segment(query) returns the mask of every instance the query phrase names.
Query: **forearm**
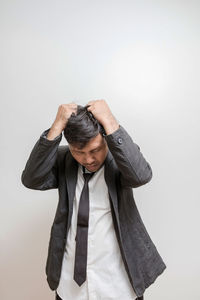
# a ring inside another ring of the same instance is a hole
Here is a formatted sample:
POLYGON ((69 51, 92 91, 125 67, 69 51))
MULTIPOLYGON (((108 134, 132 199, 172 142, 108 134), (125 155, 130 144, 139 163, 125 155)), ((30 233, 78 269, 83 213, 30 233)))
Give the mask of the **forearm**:
POLYGON ((49 131, 47 135, 47 139, 49 140, 53 140, 61 134, 63 130, 63 128, 62 124, 56 123, 54 122, 49 131))
POLYGON ((115 118, 113 117, 115 116, 110 115, 112 116, 107 117, 107 119, 104 119, 104 122, 103 120, 102 124, 107 135, 113 134, 115 131, 119 129, 119 124, 115 118))
POLYGON ((62 138, 62 134, 53 140, 49 140, 44 136, 49 133, 50 129, 48 129, 42 134, 32 150, 30 155, 27 161, 25 168, 22 173, 21 178, 22 183, 27 187, 32 189, 36 189, 43 190, 57 187, 56 168, 57 149, 62 138))
POLYGON ((140 186, 150 181, 152 177, 152 170, 149 164, 144 157, 140 150, 139 146, 133 142, 133 140, 121 125, 114 133, 109 135, 105 137, 109 148, 113 156, 121 174, 122 183, 127 186, 136 187, 140 186))

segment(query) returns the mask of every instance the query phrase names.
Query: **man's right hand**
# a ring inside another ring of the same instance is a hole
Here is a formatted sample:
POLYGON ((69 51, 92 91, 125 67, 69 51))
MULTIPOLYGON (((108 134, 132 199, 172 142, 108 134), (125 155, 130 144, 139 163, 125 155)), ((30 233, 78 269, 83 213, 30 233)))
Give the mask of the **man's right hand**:
POLYGON ((59 136, 66 126, 67 124, 67 122, 73 112, 74 113, 76 114, 77 108, 77 104, 73 103, 68 103, 70 104, 62 104, 59 106, 55 121, 54 122, 51 128, 48 133, 47 138, 48 140, 52 140, 56 137, 59 136))

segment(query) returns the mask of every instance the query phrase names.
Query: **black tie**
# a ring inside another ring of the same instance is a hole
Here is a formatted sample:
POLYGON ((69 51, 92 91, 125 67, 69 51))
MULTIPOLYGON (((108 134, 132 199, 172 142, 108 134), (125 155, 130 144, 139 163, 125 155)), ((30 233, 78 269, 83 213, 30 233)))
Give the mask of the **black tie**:
POLYGON ((76 244, 75 260, 74 269, 74 279, 80 287, 86 279, 87 259, 87 251, 88 231, 89 209, 89 194, 88 183, 90 179, 93 175, 95 173, 83 173, 83 174, 85 181, 81 194, 80 199, 79 206, 77 223, 76 244))

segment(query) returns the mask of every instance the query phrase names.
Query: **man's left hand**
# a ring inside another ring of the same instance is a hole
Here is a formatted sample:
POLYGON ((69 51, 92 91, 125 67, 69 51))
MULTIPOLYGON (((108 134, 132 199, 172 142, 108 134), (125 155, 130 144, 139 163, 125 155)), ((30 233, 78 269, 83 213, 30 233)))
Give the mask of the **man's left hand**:
POLYGON ((97 120, 104 128, 106 132, 107 136, 109 134, 111 134, 119 128, 119 124, 114 117, 108 105, 105 100, 96 100, 88 102, 89 107, 87 108, 93 115, 97 120))

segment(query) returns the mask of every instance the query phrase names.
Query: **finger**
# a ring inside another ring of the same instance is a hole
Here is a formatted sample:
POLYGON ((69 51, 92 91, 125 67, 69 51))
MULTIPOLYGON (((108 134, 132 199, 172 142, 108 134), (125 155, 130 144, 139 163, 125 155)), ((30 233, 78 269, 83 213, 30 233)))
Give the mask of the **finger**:
POLYGON ((73 103, 71 103, 69 104, 70 108, 76 108, 77 106, 77 104, 73 103))
POLYGON ((95 103, 94 102, 96 101, 92 100, 88 102, 87 105, 91 105, 95 103))
POLYGON ((87 107, 87 109, 89 112, 93 112, 94 110, 94 106, 91 105, 87 107))
POLYGON ((78 108, 77 106, 76 106, 73 110, 76 116, 78 108))

